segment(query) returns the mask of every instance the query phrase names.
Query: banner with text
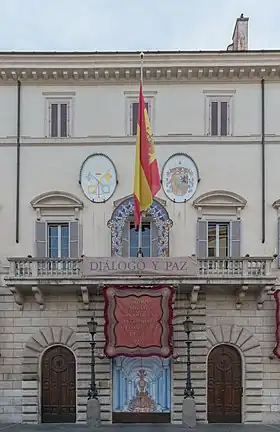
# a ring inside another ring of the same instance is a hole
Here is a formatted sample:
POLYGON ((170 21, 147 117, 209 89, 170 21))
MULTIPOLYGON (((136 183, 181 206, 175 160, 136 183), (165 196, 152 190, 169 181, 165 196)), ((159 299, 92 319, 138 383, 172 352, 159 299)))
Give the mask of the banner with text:
POLYGON ((166 358, 172 355, 172 333, 173 305, 174 288, 167 286, 154 286, 150 288, 138 287, 123 287, 107 286, 103 288, 103 293, 105 301, 104 315, 105 319, 104 334, 105 332, 105 345, 104 352, 107 357, 127 356, 130 357, 144 357, 157 356, 166 358))

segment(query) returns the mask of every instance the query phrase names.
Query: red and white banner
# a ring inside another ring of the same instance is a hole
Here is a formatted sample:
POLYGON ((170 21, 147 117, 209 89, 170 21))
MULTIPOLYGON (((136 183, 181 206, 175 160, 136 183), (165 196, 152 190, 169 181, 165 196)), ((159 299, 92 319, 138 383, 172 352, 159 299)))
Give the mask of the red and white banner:
POLYGON ((107 357, 127 356, 128 357, 144 357, 157 356, 166 358, 172 355, 173 350, 172 341, 173 336, 172 329, 174 288, 167 286, 155 286, 147 288, 143 287, 121 287, 110 286, 102 288, 105 302, 104 312, 105 322, 104 330, 106 343, 105 344, 104 352, 107 357))
POLYGON ((274 355, 278 358, 280 359, 280 315, 279 317, 280 309, 280 290, 278 290, 273 294, 275 299, 276 305, 275 311, 276 315, 275 319, 276 323, 276 345, 273 351, 274 355))

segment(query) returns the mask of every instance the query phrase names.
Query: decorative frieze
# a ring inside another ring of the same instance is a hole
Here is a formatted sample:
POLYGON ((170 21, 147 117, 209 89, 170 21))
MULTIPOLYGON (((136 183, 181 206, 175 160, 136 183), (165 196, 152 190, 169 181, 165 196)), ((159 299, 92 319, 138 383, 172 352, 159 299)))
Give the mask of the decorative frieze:
MULTIPOLYGON (((200 65, 194 65, 191 67, 184 66, 176 67, 176 63, 167 69, 166 65, 154 66, 144 64, 144 79, 159 81, 171 81, 173 82, 190 80, 195 81, 202 80, 206 81, 237 80, 259 80, 263 78, 270 80, 276 80, 280 79, 280 61, 272 65, 266 66, 264 62, 261 66, 257 65, 250 66, 241 62, 239 65, 235 65, 231 67, 228 63, 224 63, 221 67, 213 67, 213 62, 217 63, 214 56, 210 64, 199 62, 200 65)), ((108 81, 124 81, 128 80, 140 82, 140 67, 135 65, 128 68, 120 64, 116 67, 115 65, 109 65, 105 68, 99 67, 92 69, 92 67, 83 67, 82 63, 77 62, 75 69, 62 68, 54 64, 49 68, 46 60, 44 67, 41 66, 28 68, 20 66, 11 68, 5 67, 5 63, 2 63, 2 71, 0 68, 0 81, 15 80, 56 80, 60 79, 66 81, 70 80, 81 81, 93 80, 108 81)))

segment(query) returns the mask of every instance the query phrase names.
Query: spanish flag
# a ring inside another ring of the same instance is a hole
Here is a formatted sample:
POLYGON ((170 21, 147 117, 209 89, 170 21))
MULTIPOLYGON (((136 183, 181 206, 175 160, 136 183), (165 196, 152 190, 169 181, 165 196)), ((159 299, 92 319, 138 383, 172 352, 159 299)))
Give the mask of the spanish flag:
POLYGON ((135 174, 134 179, 134 222, 135 228, 139 228, 141 212, 147 210, 152 203, 153 197, 157 194, 161 187, 160 182, 160 177, 153 139, 151 127, 143 95, 142 84, 140 84, 140 89, 138 109, 137 135, 136 144, 135 174))

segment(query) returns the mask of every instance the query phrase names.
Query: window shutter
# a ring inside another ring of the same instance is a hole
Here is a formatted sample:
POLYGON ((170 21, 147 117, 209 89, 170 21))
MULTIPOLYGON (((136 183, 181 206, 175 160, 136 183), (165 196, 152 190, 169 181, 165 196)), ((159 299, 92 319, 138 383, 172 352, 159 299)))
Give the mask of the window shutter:
POLYGON ((138 102, 136 103, 132 103, 132 135, 136 135, 137 133, 137 129, 138 111, 138 102))
POLYGON ((123 228, 122 237, 122 256, 125 257, 129 257, 129 221, 126 221, 123 228))
POLYGON ((68 120, 67 122, 68 116, 68 107, 66 103, 62 103, 61 105, 60 103, 60 136, 63 137, 67 137, 68 135, 67 131, 68 127, 68 120))
POLYGON ((58 104, 51 104, 51 137, 58 137, 58 104))
POLYGON ((280 218, 278 218, 278 228, 277 233, 278 237, 277 246, 277 251, 278 257, 277 256, 278 263, 279 268, 280 266, 280 218))
POLYGON ((221 130, 220 132, 221 136, 227 136, 228 134, 228 103, 224 101, 223 100, 220 104, 221 108, 220 117, 221 117, 220 122, 221 120, 221 130))
POLYGON ((230 234, 231 242, 231 257, 236 258, 240 258, 241 254, 240 246, 241 234, 241 223, 240 219, 235 221, 231 221, 230 227, 231 229, 231 236, 230 234))
POLYGON ((41 258, 46 258, 47 256, 47 237, 46 235, 47 227, 45 222, 37 221, 36 220, 35 228, 35 232, 36 252, 36 257, 41 258))
POLYGON ((204 220, 198 220, 197 223, 197 249, 196 253, 198 258, 206 258, 208 254, 207 253, 208 233, 208 222, 204 220))
POLYGON ((69 223, 69 254, 70 258, 77 258, 80 256, 79 251, 80 253, 79 234, 80 234, 79 229, 79 223, 78 221, 74 221, 69 223))
POLYGON ((151 243, 152 241, 151 248, 151 256, 153 257, 157 257, 158 255, 158 227, 157 227, 155 222, 153 221, 152 220, 150 227, 151 225, 151 243))
POLYGON ((217 136, 218 134, 218 102, 216 101, 212 101, 211 104, 211 135, 213 136, 217 136))

